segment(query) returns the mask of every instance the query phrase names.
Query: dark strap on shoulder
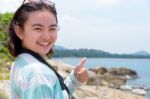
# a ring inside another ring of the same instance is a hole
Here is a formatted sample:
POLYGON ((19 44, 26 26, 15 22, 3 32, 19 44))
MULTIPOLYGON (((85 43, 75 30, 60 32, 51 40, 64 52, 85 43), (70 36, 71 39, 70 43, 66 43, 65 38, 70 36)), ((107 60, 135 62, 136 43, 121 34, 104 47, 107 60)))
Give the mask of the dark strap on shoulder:
POLYGON ((70 95, 69 92, 70 94, 68 87, 65 85, 63 77, 50 65, 47 61, 38 54, 28 49, 24 49, 23 48, 22 53, 27 53, 31 55, 41 62, 48 66, 48 67, 54 71, 59 80, 61 87, 62 90, 66 90, 68 94, 69 95, 70 95))

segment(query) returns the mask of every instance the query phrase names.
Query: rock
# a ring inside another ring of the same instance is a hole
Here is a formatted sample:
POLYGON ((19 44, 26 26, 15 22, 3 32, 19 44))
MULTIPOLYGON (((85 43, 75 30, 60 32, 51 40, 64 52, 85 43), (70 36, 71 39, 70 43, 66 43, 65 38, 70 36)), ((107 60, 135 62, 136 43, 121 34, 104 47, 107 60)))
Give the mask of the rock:
POLYGON ((121 90, 130 91, 134 88, 133 87, 129 85, 121 85, 120 88, 121 90))
MULTIPOLYGON (((126 78, 125 76, 120 76, 120 74, 118 74, 118 67, 116 70, 116 68, 112 70, 112 69, 107 72, 108 70, 104 67, 100 67, 96 69, 89 69, 89 79, 88 84, 93 85, 93 84, 105 86, 118 89, 118 87, 119 89, 121 85, 125 84, 127 79, 126 78), (95 75, 91 77, 90 75, 95 75)), ((119 71, 120 73, 120 70, 119 71)))
POLYGON ((70 72, 71 74, 71 72, 74 68, 74 66, 69 64, 64 63, 60 61, 48 60, 46 61, 56 70, 57 70, 60 75, 65 79, 69 74, 70 72))
POLYGON ((47 60, 49 64, 50 62, 51 66, 55 67, 53 68, 59 71, 66 71, 64 72, 70 73, 74 68, 74 66, 73 65, 65 64, 65 63, 58 61, 60 62, 52 60, 47 60))
POLYGON ((143 96, 147 95, 147 91, 143 89, 134 89, 130 92, 140 95, 145 95, 143 96))
POLYGON ((94 72, 99 75, 104 75, 107 71, 108 70, 104 67, 100 67, 96 69, 90 68, 89 70, 94 72))
POLYGON ((131 92, 123 91, 119 90, 106 87, 102 86, 96 86, 98 87, 91 85, 93 86, 88 85, 88 86, 86 85, 84 85, 82 86, 75 91, 73 95, 74 97, 74 99, 145 99, 145 97, 143 96, 138 95, 130 93, 131 92))
POLYGON ((126 68, 122 67, 118 68, 110 68, 108 71, 109 74, 121 76, 126 76, 127 75, 133 78, 137 78, 138 77, 136 71, 126 68))
POLYGON ((109 74, 106 74, 102 77, 101 78, 100 82, 101 80, 100 84, 106 86, 117 89, 119 89, 121 85, 125 84, 127 79, 126 79, 123 77, 113 75, 109 74))
POLYGON ((108 70, 104 67, 99 67, 97 70, 97 74, 100 75, 104 75, 107 71, 108 70))
POLYGON ((87 83, 89 85, 99 85, 100 79, 99 77, 94 71, 88 70, 88 73, 89 79, 87 83))
POLYGON ((141 86, 133 86, 133 89, 142 89, 146 91, 150 91, 150 88, 147 87, 143 85, 141 86))

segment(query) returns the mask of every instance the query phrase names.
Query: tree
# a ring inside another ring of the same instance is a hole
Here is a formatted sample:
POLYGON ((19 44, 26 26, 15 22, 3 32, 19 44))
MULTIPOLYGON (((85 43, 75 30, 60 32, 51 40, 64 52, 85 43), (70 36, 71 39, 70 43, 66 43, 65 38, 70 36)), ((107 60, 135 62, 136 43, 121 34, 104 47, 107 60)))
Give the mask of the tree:
POLYGON ((3 13, 5 14, 0 14, 0 56, 1 62, 6 63, 6 62, 10 62, 14 59, 10 54, 7 48, 8 44, 7 43, 7 36, 8 38, 7 34, 7 30, 10 22, 13 16, 13 13, 3 13))

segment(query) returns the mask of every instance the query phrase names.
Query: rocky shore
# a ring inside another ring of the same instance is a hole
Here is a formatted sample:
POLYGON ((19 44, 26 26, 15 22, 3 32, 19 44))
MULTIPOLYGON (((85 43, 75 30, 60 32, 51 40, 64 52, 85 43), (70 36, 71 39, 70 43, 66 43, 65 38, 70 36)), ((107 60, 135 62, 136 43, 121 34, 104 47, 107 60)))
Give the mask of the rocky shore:
POLYGON ((76 92, 74 94, 75 99, 147 99, 143 96, 142 96, 130 93, 131 92, 123 91, 119 90, 110 88, 103 86, 94 86, 84 85, 82 86, 76 90, 76 92))
MULTIPOLYGON (((138 76, 136 72, 132 70, 125 68, 113 68, 109 69, 102 67, 100 67, 96 69, 88 69, 89 79, 89 81, 84 85, 79 88, 74 92, 73 97, 72 99, 146 99, 145 95, 134 93, 132 91, 132 87, 131 89, 124 86, 126 83, 127 79, 132 78, 137 78, 138 76)), ((66 63, 50 60, 47 61, 65 78, 74 68, 75 67, 69 64, 64 64, 66 63)), ((10 93, 9 85, 9 81, 7 80, 4 80, 0 81, 0 93, 5 94, 5 98, 0 96, 0 99, 7 99, 10 93)))
MULTIPOLYGON (((145 95, 141 94, 141 95, 137 92, 138 93, 133 93, 131 88, 130 90, 125 87, 127 80, 132 78, 134 79, 138 78, 136 71, 126 68, 112 68, 108 69, 104 67, 98 67, 100 68, 92 69, 88 69, 89 79, 89 81, 84 85, 77 89, 73 95, 74 98, 72 99, 146 99, 145 95)), ((66 64, 62 62, 55 61, 49 60, 48 62, 65 78, 74 68, 75 67, 69 64, 66 64)))

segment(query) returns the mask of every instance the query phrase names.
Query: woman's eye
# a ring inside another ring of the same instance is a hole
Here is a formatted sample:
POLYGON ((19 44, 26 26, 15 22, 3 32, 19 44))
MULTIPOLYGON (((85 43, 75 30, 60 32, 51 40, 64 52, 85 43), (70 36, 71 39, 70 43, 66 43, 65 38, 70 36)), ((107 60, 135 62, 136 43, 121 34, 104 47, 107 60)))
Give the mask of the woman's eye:
POLYGON ((54 32, 55 31, 58 29, 54 28, 50 28, 49 30, 54 32))
POLYGON ((42 31, 42 29, 40 28, 34 28, 34 30, 38 31, 42 31))
POLYGON ((56 28, 52 28, 49 30, 56 30, 56 28))

